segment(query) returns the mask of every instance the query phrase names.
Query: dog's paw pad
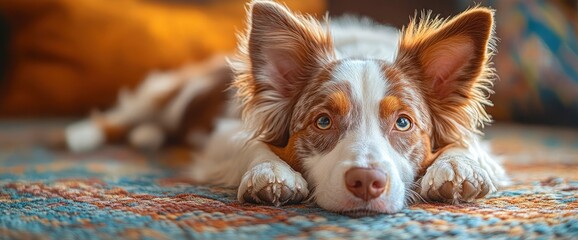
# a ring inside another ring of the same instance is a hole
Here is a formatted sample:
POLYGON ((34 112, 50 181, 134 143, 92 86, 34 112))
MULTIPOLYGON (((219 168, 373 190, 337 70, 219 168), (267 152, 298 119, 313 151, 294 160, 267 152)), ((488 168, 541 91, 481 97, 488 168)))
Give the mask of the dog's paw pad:
POLYGON ((422 179, 421 190, 421 196, 428 200, 452 203, 470 202, 477 198, 483 197, 495 189, 490 178, 485 170, 475 165, 471 160, 461 156, 454 156, 453 158, 445 159, 436 162, 430 167, 422 179))
POLYGON ((240 201, 255 203, 270 204, 277 206, 293 203, 298 203, 307 197, 308 193, 307 184, 300 174, 289 167, 284 165, 266 162, 256 166, 244 175, 238 194, 240 201))

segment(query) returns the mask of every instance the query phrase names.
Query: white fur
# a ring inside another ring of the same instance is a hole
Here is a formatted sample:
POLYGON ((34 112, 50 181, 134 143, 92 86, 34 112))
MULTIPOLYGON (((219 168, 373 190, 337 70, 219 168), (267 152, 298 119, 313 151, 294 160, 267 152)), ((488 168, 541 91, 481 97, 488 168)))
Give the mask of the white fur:
POLYGON ((104 133, 100 127, 95 122, 88 120, 84 120, 68 126, 65 130, 65 135, 66 143, 68 147, 71 151, 77 152, 88 151, 92 150, 104 143, 105 139, 104 133))
POLYGON ((321 207, 337 212, 352 211, 397 212, 405 205, 405 186, 413 181, 413 174, 408 161, 393 148, 383 134, 380 128, 379 105, 388 88, 388 84, 381 72, 379 65, 372 61, 346 60, 336 67, 333 77, 333 81, 348 81, 352 87, 352 101, 361 103, 359 125, 355 128, 349 130, 335 148, 325 155, 319 154, 303 161, 307 179, 311 185, 315 186, 314 198, 321 207), (366 202, 356 197, 347 190, 344 178, 346 172, 353 167, 373 168, 384 172, 389 177, 390 191, 376 199, 366 202))
POLYGON ((132 146, 140 149, 149 150, 157 150, 161 147, 164 142, 165 138, 165 133, 162 128, 155 124, 149 123, 143 123, 132 129, 129 134, 129 141, 132 146))
POLYGON ((395 55, 398 46, 399 30, 392 27, 376 24, 371 19, 346 16, 332 20, 330 23, 330 28, 336 50, 339 58, 365 58, 385 60, 391 62, 394 60, 395 55))

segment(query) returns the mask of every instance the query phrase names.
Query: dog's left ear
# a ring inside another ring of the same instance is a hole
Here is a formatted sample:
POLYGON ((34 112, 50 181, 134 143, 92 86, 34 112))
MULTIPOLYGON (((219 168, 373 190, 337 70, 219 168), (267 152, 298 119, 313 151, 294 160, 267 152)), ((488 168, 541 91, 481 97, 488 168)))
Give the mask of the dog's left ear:
POLYGON ((459 142, 463 136, 473 132, 478 132, 477 128, 490 120, 483 106, 491 104, 487 98, 491 90, 493 69, 489 65, 489 59, 492 55, 493 33, 493 11, 482 7, 478 7, 466 11, 448 21, 432 19, 427 15, 418 23, 412 21, 402 34, 396 64, 418 82, 425 95, 433 115, 434 129, 433 139, 437 148, 451 142, 459 142))
POLYGON ((240 36, 240 56, 231 63, 237 75, 234 84, 238 89, 238 93, 243 101, 243 118, 248 126, 264 141, 276 145, 283 145, 287 139, 289 124, 295 102, 303 88, 314 80, 315 75, 320 71, 321 67, 334 57, 333 46, 328 31, 316 20, 310 16, 293 13, 284 6, 271 1, 254 1, 249 6, 249 23, 248 30, 245 34, 240 36))

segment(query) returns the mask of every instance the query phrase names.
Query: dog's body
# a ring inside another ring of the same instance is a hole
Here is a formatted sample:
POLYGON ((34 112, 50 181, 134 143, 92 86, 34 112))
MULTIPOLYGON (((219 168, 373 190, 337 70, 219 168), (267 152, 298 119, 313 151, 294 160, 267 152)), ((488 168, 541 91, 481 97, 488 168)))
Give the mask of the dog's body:
POLYGON ((202 183, 238 188, 238 200, 278 205, 300 202, 309 198, 327 210, 350 213, 397 212, 416 198, 454 203, 471 201, 495 190, 506 182, 505 172, 480 143, 478 128, 490 120, 484 109, 491 86, 492 69, 488 66, 491 53, 493 23, 491 10, 481 8, 471 9, 449 21, 425 18, 419 23, 412 22, 403 32, 364 20, 343 19, 324 25, 310 17, 298 15, 275 3, 258 1, 251 4, 249 26, 245 34, 241 34, 239 54, 228 65, 218 60, 196 70, 183 73, 157 74, 148 79, 135 94, 125 96, 117 108, 68 129, 68 142, 72 149, 83 150, 92 148, 107 140, 127 135, 133 144, 141 146, 158 146, 167 131, 180 135, 186 131, 189 142, 204 145, 202 152, 195 160, 191 176, 202 183), (239 109, 242 120, 232 118, 220 120, 209 141, 204 141, 210 121, 205 120, 190 124, 192 118, 212 119, 225 112, 233 112, 229 117, 236 117, 235 109, 239 109), (230 69, 234 76, 232 83, 237 101, 231 102, 228 111, 221 107, 208 111, 206 105, 222 106, 230 69), (208 100, 212 101, 193 108, 190 103, 208 100))

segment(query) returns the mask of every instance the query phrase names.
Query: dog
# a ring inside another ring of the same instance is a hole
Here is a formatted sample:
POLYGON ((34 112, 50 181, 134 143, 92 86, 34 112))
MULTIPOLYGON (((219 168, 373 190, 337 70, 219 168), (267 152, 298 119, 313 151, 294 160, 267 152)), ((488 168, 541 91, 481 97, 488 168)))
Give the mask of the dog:
POLYGON ((492 121, 485 111, 495 76, 491 63, 495 41, 494 34, 493 10, 475 6, 450 19, 442 19, 423 13, 420 18, 415 17, 402 31, 374 23, 369 20, 349 17, 320 21, 310 16, 293 12, 283 5, 270 1, 254 1, 248 4, 247 30, 239 35, 238 53, 226 61, 221 57, 175 71, 153 73, 134 92, 124 91, 116 107, 106 112, 97 114, 66 129, 66 140, 71 150, 80 151, 93 149, 105 143, 124 139, 141 148, 155 149, 167 142, 183 141, 200 150, 188 175, 201 184, 238 188, 238 201, 279 206, 310 201, 327 210, 352 215, 364 215, 378 213, 394 213, 417 201, 436 201, 454 204, 473 201, 495 191, 508 182, 505 171, 480 138, 480 128, 492 121))

